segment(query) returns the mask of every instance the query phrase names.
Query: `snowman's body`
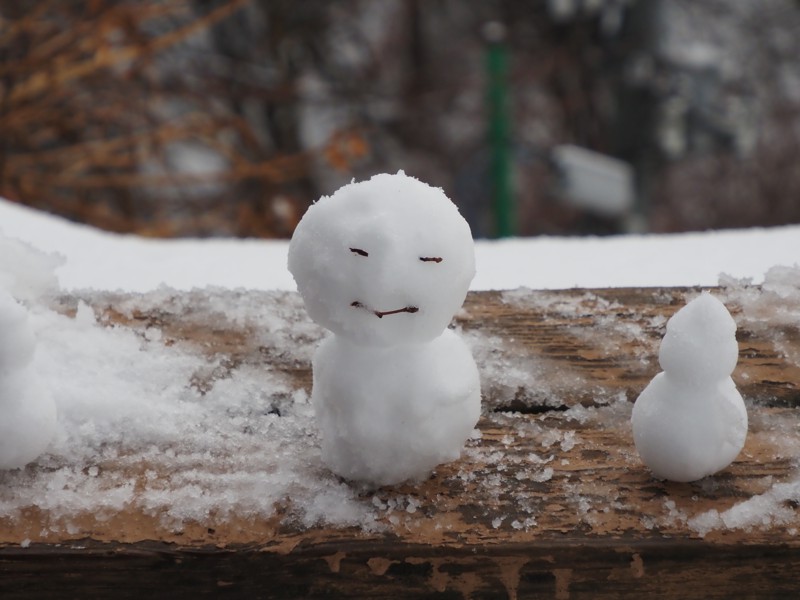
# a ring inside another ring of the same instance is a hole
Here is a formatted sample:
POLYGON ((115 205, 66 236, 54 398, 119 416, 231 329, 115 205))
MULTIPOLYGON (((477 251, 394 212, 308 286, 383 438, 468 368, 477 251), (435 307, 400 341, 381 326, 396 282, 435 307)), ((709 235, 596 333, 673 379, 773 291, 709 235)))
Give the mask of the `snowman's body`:
POLYGON ((337 473, 349 479, 368 481, 378 485, 387 485, 426 477, 436 465, 457 459, 463 442, 471 434, 480 412, 480 386, 477 368, 468 348, 454 332, 447 330, 431 342, 416 344, 403 344, 377 348, 357 345, 340 336, 332 335, 317 348, 313 363, 313 404, 320 428, 328 434, 323 439, 322 453, 327 464, 337 473), (458 377, 437 377, 438 373, 458 373, 458 377))
POLYGON ((35 340, 24 309, 16 303, 10 295, 0 291, 0 469, 20 468, 32 461, 45 451, 55 433, 56 425, 56 407, 52 397, 33 372, 31 363, 35 347, 35 340))
POLYGON ((368 181, 350 184, 309 208, 294 233, 289 251, 289 265, 311 318, 334 333, 318 349, 313 360, 312 399, 322 437, 322 458, 333 471, 344 477, 380 486, 426 477, 436 465, 456 458, 479 418, 480 390, 477 368, 464 341, 446 327, 463 302, 475 272, 474 246, 468 224, 444 193, 400 172, 395 175, 377 175, 368 181))
POLYGON ((731 377, 701 385, 690 384, 663 372, 656 375, 636 401, 633 411, 634 424, 657 424, 644 433, 644 427, 633 426, 635 443, 643 460, 657 477, 675 481, 694 481, 722 470, 736 458, 744 444, 748 421, 744 402, 731 377))
POLYGON ((723 304, 705 292, 674 315, 667 325, 667 333, 662 342, 659 359, 664 371, 656 375, 636 401, 632 414, 632 425, 635 445, 642 459, 656 477, 681 482, 694 481, 722 470, 734 460, 744 445, 748 424, 747 412, 742 398, 730 376, 737 362, 738 346, 735 337, 735 323, 723 304))

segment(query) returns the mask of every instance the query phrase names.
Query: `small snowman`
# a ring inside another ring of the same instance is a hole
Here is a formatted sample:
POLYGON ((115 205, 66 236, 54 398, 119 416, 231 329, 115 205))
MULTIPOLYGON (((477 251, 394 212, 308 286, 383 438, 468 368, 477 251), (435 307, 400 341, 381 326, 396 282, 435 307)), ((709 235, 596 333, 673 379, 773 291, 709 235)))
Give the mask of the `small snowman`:
POLYGON ((736 324, 723 304, 706 291, 677 312, 667 323, 667 330, 660 347, 659 361, 663 371, 655 376, 636 401, 632 413, 632 425, 635 445, 642 459, 656 477, 679 482, 695 481, 724 469, 735 459, 744 445, 748 424, 747 412, 742 398, 730 376, 738 361, 738 345, 735 338, 736 324))
POLYGON ((56 427, 56 407, 53 399, 32 370, 31 363, 35 349, 35 338, 28 321, 27 311, 6 292, 0 289, 0 469, 13 469, 23 467, 44 452, 53 437, 56 427))
POLYGON ((288 264, 311 318, 334 333, 321 343, 314 355, 312 401, 322 437, 322 458, 334 472, 348 479, 379 486, 426 478, 435 466, 458 458, 463 445, 475 427, 480 411, 480 381, 475 363, 464 341, 447 327, 464 300, 475 271, 474 247, 469 226, 443 191, 400 173, 377 175, 364 182, 352 183, 311 205, 297 227, 290 244, 288 264))

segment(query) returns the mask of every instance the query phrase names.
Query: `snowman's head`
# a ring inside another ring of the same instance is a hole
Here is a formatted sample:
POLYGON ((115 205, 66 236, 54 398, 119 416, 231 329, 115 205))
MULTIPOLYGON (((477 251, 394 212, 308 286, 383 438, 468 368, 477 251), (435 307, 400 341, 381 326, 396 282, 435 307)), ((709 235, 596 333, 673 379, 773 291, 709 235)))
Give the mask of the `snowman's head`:
POLYGON ((711 383, 730 376, 737 363, 738 357, 738 346, 735 335, 736 324, 724 304, 706 291, 673 315, 667 323, 667 330, 660 347, 659 360, 661 367, 671 375, 683 378, 696 384, 711 383))
POLYGON ((474 247, 469 226, 443 191, 405 175, 402 171, 394 175, 382 174, 365 181, 344 186, 328 197, 324 197, 310 207, 295 230, 289 249, 288 265, 312 319, 328 329, 357 343, 380 346, 429 341, 441 334, 463 302, 475 272, 474 247))

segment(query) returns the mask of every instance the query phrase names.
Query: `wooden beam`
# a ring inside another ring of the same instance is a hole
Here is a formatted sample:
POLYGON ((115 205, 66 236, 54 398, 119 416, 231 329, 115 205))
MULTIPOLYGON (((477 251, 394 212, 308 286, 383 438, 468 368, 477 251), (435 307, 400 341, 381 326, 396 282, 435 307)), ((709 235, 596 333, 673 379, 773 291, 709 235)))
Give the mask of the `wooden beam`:
MULTIPOLYGON (((0 599, 87 596, 141 597, 143 593, 167 593, 176 597, 208 595, 269 598, 365 597, 372 598, 483 598, 756 597, 789 597, 800 592, 800 552, 798 498, 775 496, 776 485, 795 480, 795 457, 783 443, 796 431, 800 346, 798 326, 780 311, 780 299, 754 287, 715 290, 737 319, 741 358, 734 377, 749 406, 750 430, 745 449, 733 465, 716 476, 689 485, 655 481, 639 461, 632 444, 629 421, 631 404, 657 370, 657 349, 667 320, 697 289, 639 289, 489 292, 471 293, 456 323, 473 345, 483 376, 484 414, 479 423, 480 439, 470 441, 461 460, 441 467, 428 481, 361 493, 379 503, 403 496, 416 502, 381 519, 380 529, 302 527, 288 518, 291 499, 269 519, 235 517, 188 524, 177 530, 136 509, 101 520, 85 514, 56 539, 36 535, 51 522, 49 514, 32 507, 18 520, 0 519, 0 599), (760 495, 781 509, 782 518, 747 524, 726 511, 760 495)), ((295 294, 253 292, 199 291, 175 294, 174 301, 94 292, 61 299, 56 308, 70 315, 80 299, 90 304, 107 324, 139 331, 158 326, 166 343, 192 344, 234 369, 244 363, 276 366, 300 388, 310 389, 310 367, 223 314, 215 324, 203 320, 209 306, 234 306, 245 295, 267 313, 297 315, 285 305, 301 306, 295 294)), ((143 481, 141 472, 127 473, 134 480, 143 481)))

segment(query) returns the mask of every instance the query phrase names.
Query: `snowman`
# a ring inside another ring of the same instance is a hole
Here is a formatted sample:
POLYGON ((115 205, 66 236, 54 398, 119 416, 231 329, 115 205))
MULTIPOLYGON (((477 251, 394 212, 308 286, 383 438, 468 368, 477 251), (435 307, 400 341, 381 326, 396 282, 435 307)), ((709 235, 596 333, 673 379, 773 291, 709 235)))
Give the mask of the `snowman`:
POLYGON ((324 197, 310 207, 293 233, 287 262, 311 318, 332 332, 319 346, 312 360, 313 376, 312 401, 322 437, 322 457, 331 470, 345 478, 379 486, 426 478, 437 465, 459 458, 462 446, 473 430, 480 413, 480 381, 475 363, 464 341, 447 327, 464 300, 475 271, 474 248, 469 226, 445 193, 400 172, 344 186, 329 197, 324 197))
POLYGON ((687 304, 668 321, 666 334, 660 348, 659 361, 663 371, 655 376, 636 401, 632 413, 632 425, 635 445, 642 459, 656 477, 681 482, 697 480, 726 468, 738 455, 744 444, 747 432, 748 420, 743 400, 730 376, 737 363, 738 347, 735 336, 736 324, 721 302, 706 292, 687 304))
POLYGON ((35 348, 35 339, 28 321, 27 311, 6 292, 0 289, 0 469, 13 469, 23 467, 44 452, 53 437, 56 427, 56 407, 54 401, 30 367, 35 348))

